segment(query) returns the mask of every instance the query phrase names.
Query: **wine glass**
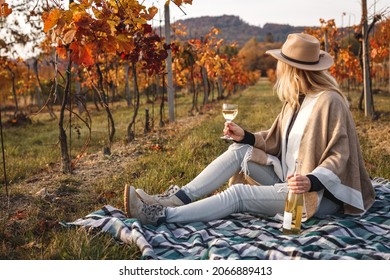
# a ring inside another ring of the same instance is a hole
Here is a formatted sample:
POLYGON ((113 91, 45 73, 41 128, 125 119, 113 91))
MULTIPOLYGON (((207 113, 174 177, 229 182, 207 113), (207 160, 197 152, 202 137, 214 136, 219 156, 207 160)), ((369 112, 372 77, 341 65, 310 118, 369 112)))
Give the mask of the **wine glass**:
MULTIPOLYGON (((224 119, 225 117, 226 122, 230 123, 237 115, 238 113, 238 105, 236 104, 230 104, 224 103, 222 106, 222 112, 224 119)), ((226 135, 225 135, 220 138, 222 139, 232 140, 234 139, 226 135)))

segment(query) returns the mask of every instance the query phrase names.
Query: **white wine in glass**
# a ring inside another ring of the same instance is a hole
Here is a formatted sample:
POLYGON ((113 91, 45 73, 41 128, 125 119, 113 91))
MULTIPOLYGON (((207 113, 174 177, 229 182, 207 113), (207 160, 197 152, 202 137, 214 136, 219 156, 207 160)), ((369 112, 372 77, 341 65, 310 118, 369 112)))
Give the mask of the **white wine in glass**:
MULTIPOLYGON (((226 122, 230 123, 237 115, 238 113, 238 105, 236 104, 228 104, 224 103, 222 106, 222 112, 224 119, 225 117, 226 122)), ((232 138, 226 135, 225 135, 221 137, 222 139, 233 140, 232 138)))

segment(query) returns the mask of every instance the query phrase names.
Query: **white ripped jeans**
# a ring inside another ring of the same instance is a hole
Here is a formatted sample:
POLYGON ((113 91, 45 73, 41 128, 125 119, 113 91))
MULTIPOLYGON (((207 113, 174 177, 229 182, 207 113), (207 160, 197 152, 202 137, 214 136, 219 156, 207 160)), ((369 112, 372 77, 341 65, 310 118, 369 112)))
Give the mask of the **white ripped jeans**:
MULTIPOLYGON (((166 222, 185 222, 208 221, 223 218, 233 213, 244 212, 248 212, 272 216, 278 213, 283 213, 286 196, 286 191, 281 191, 282 186, 274 184, 280 183, 280 180, 274 171, 272 166, 267 166, 248 161, 246 155, 248 150, 253 148, 249 145, 235 143, 229 147, 229 149, 217 158, 202 171, 199 175, 186 185, 182 189, 193 202, 185 205, 173 208, 168 207, 166 211, 166 222), (249 170, 245 170, 255 180, 263 185, 261 186, 254 186, 242 184, 236 184, 217 194, 198 200, 197 199, 207 196, 216 190, 224 184, 235 174, 241 170, 242 166, 249 170)), ((322 214, 334 213, 338 210, 338 206, 329 200, 323 200, 324 206, 321 202, 322 214)))

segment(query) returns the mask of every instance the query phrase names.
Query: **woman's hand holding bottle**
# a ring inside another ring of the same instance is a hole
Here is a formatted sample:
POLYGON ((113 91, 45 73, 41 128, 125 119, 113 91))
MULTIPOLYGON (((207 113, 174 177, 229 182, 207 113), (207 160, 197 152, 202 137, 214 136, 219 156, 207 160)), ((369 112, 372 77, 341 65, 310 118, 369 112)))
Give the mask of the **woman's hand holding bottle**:
POLYGON ((311 187, 311 182, 309 178, 307 176, 303 175, 296 174, 296 175, 289 176, 287 181, 288 183, 288 189, 294 193, 299 193, 297 194, 304 193, 310 191, 311 187))

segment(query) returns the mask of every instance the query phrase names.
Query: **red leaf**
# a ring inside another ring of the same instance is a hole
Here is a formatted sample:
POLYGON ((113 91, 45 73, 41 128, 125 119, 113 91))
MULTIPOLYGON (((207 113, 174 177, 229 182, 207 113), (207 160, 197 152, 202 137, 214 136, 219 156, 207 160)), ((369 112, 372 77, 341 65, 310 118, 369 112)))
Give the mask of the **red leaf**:
POLYGON ((143 24, 144 34, 147 34, 152 32, 152 26, 148 24, 143 24))
POLYGON ((84 12, 78 12, 73 14, 73 18, 75 25, 79 28, 88 30, 89 29, 90 29, 92 25, 93 27, 94 21, 88 13, 84 12))
POLYGON ((57 54, 58 54, 61 59, 66 59, 67 56, 67 52, 65 48, 62 44, 59 44, 56 49, 57 54))
POLYGON ((14 219, 21 220, 26 218, 27 216, 26 210, 17 210, 13 217, 14 219))
POLYGON ((81 45, 76 42, 74 42, 70 45, 70 49, 72 50, 71 54, 71 58, 73 62, 80 65, 83 64, 87 66, 93 65, 94 64, 93 45, 91 44, 87 45, 81 45))
POLYGON ((10 14, 12 13, 12 9, 9 8, 7 3, 1 3, 0 8, 0 16, 2 16, 6 17, 10 14))
POLYGON ((152 145, 151 144, 150 149, 156 151, 161 151, 162 150, 162 146, 158 144, 154 144, 156 145, 152 145))

